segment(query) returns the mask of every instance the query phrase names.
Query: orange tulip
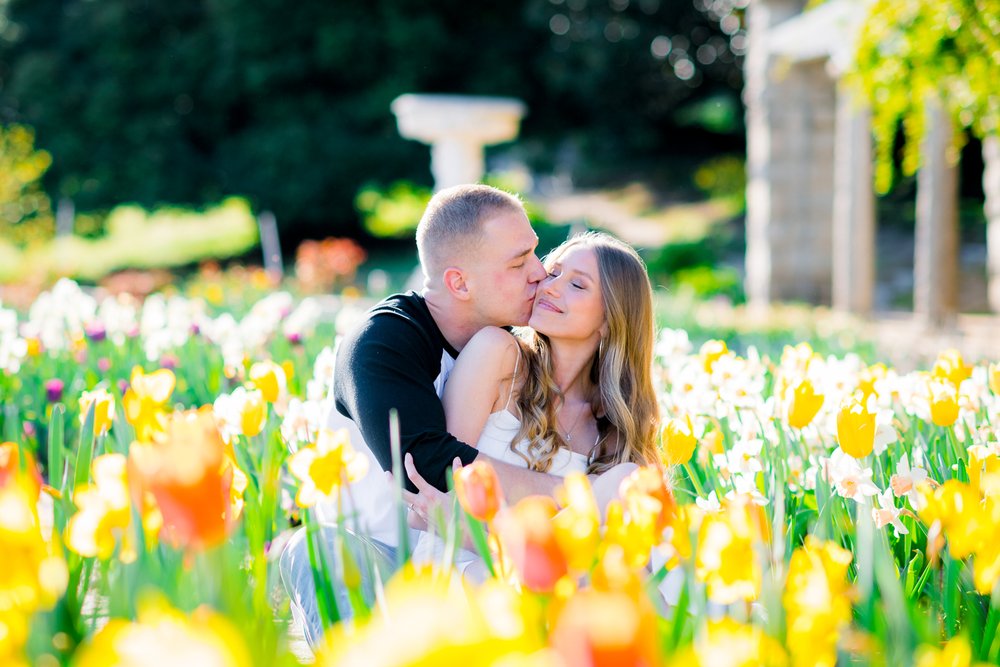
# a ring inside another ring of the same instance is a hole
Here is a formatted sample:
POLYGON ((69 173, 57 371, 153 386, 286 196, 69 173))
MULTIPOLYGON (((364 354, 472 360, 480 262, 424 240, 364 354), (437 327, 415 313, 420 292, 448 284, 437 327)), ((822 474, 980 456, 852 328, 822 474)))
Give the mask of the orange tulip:
POLYGON ((456 493, 463 509, 479 521, 490 522, 499 510, 503 502, 503 493, 499 480, 493 467, 487 462, 477 460, 457 472, 454 479, 456 493))
POLYGON ((632 521, 637 521, 643 516, 648 516, 650 521, 642 521, 650 524, 658 537, 673 520, 677 507, 673 493, 665 481, 662 472, 654 464, 633 471, 621 484, 620 492, 632 521))
POLYGON ((527 496, 511 508, 506 508, 497 515, 494 525, 504 551, 511 562, 522 585, 529 590, 541 593, 551 592, 559 580, 568 573, 567 561, 558 543, 552 520, 558 509, 553 498, 545 496, 527 496))
POLYGON ((224 453, 225 447, 209 406, 196 410, 179 411, 170 415, 162 432, 155 434, 152 443, 134 443, 130 450, 129 465, 142 487, 152 492, 163 516, 164 532, 179 544, 189 547, 212 546, 224 540, 232 522, 231 489, 234 472, 224 453))

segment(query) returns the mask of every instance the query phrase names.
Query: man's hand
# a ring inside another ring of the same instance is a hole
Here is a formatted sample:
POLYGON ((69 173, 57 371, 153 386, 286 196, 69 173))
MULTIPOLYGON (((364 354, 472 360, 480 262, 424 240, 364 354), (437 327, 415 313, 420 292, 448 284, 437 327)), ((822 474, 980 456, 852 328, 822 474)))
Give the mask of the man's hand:
MULTIPOLYGON (((404 487, 402 491, 402 498, 409 508, 408 523, 411 527, 422 530, 426 530, 430 519, 439 511, 443 512, 446 520, 450 518, 452 503, 452 495, 440 491, 425 480, 416 469, 411 454, 407 453, 404 458, 404 465, 407 475, 419 492, 411 493, 404 487)), ((452 469, 456 472, 462 468, 461 458, 455 457, 452 469)))

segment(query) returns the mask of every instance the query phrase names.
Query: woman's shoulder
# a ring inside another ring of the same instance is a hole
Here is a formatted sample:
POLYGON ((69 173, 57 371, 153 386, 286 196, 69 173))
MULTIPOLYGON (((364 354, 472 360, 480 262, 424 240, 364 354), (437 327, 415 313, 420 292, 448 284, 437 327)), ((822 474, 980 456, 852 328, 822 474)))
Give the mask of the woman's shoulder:
POLYGON ((512 333, 502 328, 493 326, 487 326, 477 332, 462 350, 460 358, 465 357, 476 362, 480 366, 489 364, 500 369, 501 373, 509 375, 520 353, 518 340, 512 333))

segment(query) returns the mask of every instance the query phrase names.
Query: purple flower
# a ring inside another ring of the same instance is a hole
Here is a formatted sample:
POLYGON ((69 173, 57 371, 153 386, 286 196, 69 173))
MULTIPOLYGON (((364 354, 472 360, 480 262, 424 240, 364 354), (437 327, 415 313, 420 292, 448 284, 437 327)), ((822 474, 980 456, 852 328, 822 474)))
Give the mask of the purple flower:
POLYGON ((92 342, 99 342, 105 340, 107 336, 106 330, 102 323, 97 322, 86 325, 85 334, 92 342))
POLYGON ((64 382, 60 379, 56 378, 48 380, 45 384, 45 387, 47 399, 50 403, 54 403, 60 401, 62 397, 64 388, 64 382))
POLYGON ((179 360, 175 355, 171 354, 164 354, 161 358, 159 364, 162 368, 174 370, 178 366, 179 360))
POLYGON ((285 334, 289 343, 296 345, 301 344, 303 339, 302 334, 298 332, 289 332, 285 334))

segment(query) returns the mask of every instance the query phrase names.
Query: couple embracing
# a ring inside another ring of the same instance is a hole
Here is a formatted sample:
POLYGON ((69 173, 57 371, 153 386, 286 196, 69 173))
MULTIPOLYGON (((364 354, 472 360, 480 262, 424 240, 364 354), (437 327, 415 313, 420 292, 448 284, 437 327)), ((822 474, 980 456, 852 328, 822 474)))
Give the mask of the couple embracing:
MULTIPOLYGON (((446 490, 447 468, 484 459, 494 467, 507 498, 514 501, 531 494, 550 495, 571 470, 590 474, 601 507, 617 493, 618 484, 637 466, 655 462, 659 413, 651 376, 655 332, 651 285, 642 261, 632 247, 606 234, 589 233, 569 239, 540 261, 534 254, 538 241, 519 198, 485 185, 461 185, 438 192, 430 202, 417 228, 417 247, 426 285, 422 292, 390 296, 370 310, 338 347, 334 387, 335 410, 328 426, 349 428, 354 446, 369 454, 383 470, 391 469, 389 410, 398 412, 400 443, 408 475, 404 496, 413 513, 424 515, 446 490)), ((392 556, 396 539, 390 482, 373 471, 349 494, 360 523, 382 553, 392 556)), ((299 536, 284 551, 280 570, 309 643, 314 645, 321 635, 304 540, 299 536)), ((418 551, 429 542, 420 538, 418 551)))

